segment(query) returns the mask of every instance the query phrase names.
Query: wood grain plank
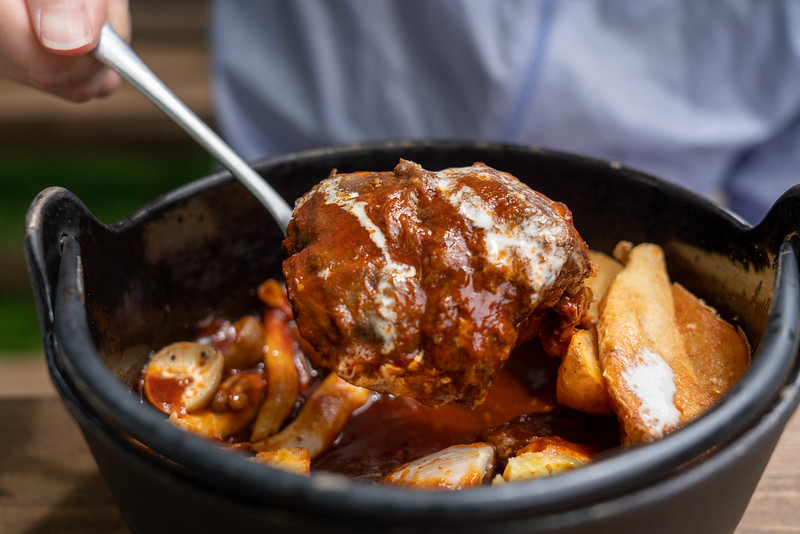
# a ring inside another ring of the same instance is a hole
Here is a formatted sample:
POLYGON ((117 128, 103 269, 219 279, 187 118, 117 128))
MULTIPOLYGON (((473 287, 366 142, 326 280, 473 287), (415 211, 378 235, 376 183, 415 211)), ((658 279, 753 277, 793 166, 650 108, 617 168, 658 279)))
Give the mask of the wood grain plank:
POLYGON ((745 514, 735 534, 751 534, 800 533, 800 463, 797 459, 800 455, 800 413, 796 413, 789 422, 762 477, 745 514))
POLYGON ((129 532, 100 474, 76 424, 58 399, 49 398, 5 399, 0 402, 0 532, 48 534, 53 533, 122 533, 129 532))
MULTIPOLYGON (((0 399, 0 532, 56 533, 77 532, 91 534, 103 532, 122 533, 127 530, 77 426, 56 396, 0 399)), ((800 415, 795 415, 781 439, 739 527, 735 534, 773 534, 800 533, 800 464, 795 460, 800 452, 800 415)))

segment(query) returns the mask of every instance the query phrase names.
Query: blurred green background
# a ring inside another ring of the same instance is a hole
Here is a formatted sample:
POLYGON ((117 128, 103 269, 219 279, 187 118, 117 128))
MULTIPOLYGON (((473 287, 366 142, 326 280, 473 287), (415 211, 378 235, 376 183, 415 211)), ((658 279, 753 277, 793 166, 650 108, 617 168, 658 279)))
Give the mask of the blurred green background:
MULTIPOLYGON (((112 97, 81 104, 72 104, 12 82, 0 80, 0 358, 23 357, 41 357, 42 345, 22 247, 24 216, 31 202, 40 191, 51 186, 61 186, 75 193, 103 223, 117 222, 139 207, 182 184, 208 174, 213 169, 210 158, 148 101, 125 83, 112 97)), ((132 46, 176 94, 206 121, 212 122, 206 42, 206 2, 195 0, 173 0, 167 4, 153 0, 136 0, 130 4, 134 30, 132 46)))
POLYGON ((210 162, 206 156, 190 147, 175 147, 170 152, 142 147, 127 149, 117 147, 100 150, 88 148, 59 149, 7 148, 0 149, 0 161, 2 165, 2 194, 0 198, 0 309, 0 355, 21 355, 41 349, 41 343, 22 250, 23 221, 28 206, 38 192, 52 185, 65 187, 77 195, 101 221, 108 223, 117 221, 162 193, 209 172, 210 162))

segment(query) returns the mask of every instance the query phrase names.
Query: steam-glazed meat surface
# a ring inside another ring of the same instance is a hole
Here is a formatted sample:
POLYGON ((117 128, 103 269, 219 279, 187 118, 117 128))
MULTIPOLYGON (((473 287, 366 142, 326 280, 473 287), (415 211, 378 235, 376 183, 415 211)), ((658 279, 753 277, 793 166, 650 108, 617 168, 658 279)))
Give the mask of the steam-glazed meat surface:
POLYGON ((392 172, 362 172, 331 175, 298 200, 283 246, 288 256, 283 265, 284 275, 300 332, 319 354, 322 363, 353 384, 399 396, 407 395, 432 406, 454 400, 470 405, 481 403, 490 382, 520 339, 542 336, 551 352, 557 351, 564 332, 571 332, 592 296, 582 283, 593 269, 586 246, 574 228, 568 208, 530 189, 511 175, 481 164, 432 172, 403 159, 392 172))

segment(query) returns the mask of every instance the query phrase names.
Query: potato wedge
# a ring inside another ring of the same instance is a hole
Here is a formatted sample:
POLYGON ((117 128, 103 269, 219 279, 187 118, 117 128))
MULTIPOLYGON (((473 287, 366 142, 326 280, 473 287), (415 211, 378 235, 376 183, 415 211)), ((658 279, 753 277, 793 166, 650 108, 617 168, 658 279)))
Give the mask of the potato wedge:
POLYGON ((526 446, 519 450, 516 456, 509 459, 501 477, 499 476, 493 481, 493 485, 509 482, 514 482, 551 476, 580 467, 589 463, 597 453, 589 447, 573 443, 558 437, 534 437, 526 446))
POLYGON ((578 330, 574 333, 558 371, 556 386, 557 399, 560 404, 587 413, 606 415, 613 413, 610 402, 605 379, 602 372, 599 359, 597 335, 594 327, 584 330, 578 330))
POLYGON ((675 282, 672 287, 676 319, 685 344, 688 356, 692 363, 700 383, 713 399, 717 399, 727 391, 746 370, 750 361, 750 346, 744 334, 721 318, 714 309, 679 284, 675 282))
POLYGON ((287 447, 274 450, 258 452, 253 458, 254 461, 282 470, 304 475, 310 475, 310 455, 308 449, 300 447, 287 447))
POLYGON ((699 416, 711 403, 711 398, 700 383, 688 355, 676 321, 671 284, 667 274, 663 251, 659 246, 644 243, 634 247, 629 253, 626 266, 612 282, 601 305, 598 323, 599 355, 612 403, 628 442, 645 442, 657 439, 699 416))
POLYGON ((633 243, 628 241, 619 241, 612 252, 612 256, 618 261, 622 263, 623 265, 628 263, 629 256, 634 247, 633 243))
POLYGON ((587 328, 591 325, 595 325, 599 315, 599 305, 607 290, 612 281, 623 268, 623 264, 608 255, 591 249, 589 252, 591 260, 598 267, 594 275, 586 279, 584 283, 590 288, 595 299, 591 304, 584 318, 584 324, 588 320, 587 328))

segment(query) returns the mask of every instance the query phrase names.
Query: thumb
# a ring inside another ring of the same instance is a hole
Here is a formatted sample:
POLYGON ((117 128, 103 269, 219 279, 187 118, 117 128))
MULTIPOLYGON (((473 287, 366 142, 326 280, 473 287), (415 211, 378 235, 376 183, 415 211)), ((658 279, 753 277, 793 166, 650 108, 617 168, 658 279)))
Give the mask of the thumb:
POLYGON ((89 52, 96 46, 101 28, 106 18, 106 8, 105 1, 99 0, 28 0, 28 8, 36 36, 45 47, 54 52, 65 55, 77 55, 89 52))

